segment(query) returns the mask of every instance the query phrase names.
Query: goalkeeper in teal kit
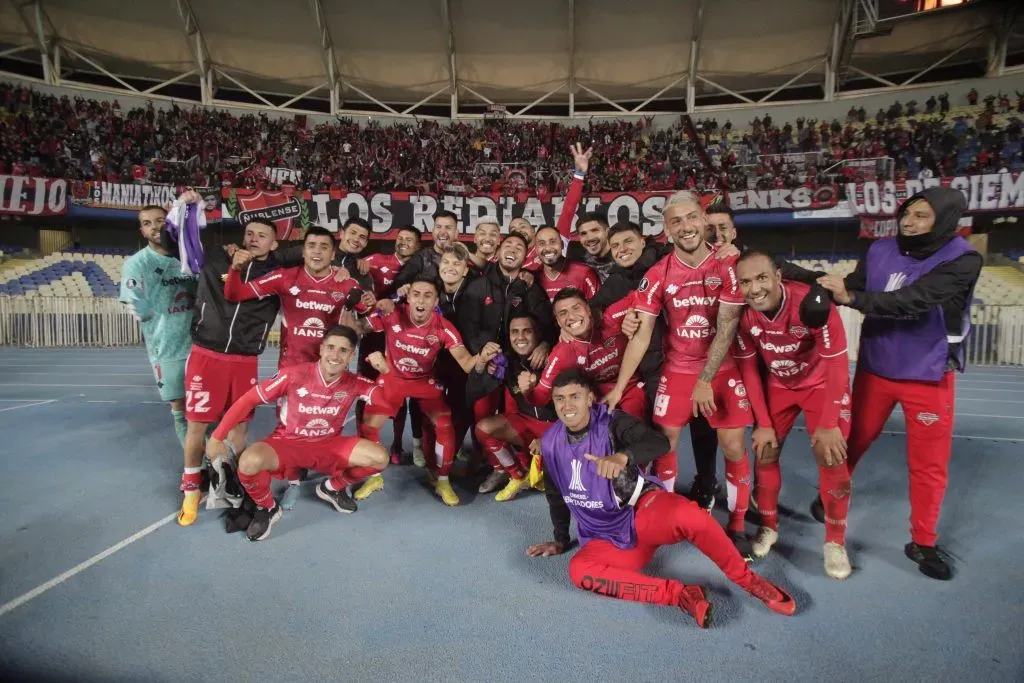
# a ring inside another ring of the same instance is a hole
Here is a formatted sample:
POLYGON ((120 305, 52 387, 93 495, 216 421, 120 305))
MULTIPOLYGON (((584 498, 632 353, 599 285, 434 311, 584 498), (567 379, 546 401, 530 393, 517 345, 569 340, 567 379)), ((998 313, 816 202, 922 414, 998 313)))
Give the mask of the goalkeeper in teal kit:
POLYGON ((161 399, 170 403, 176 434, 183 445, 187 426, 185 416, 185 366, 192 342, 191 335, 197 280, 195 276, 182 274, 179 259, 170 255, 161 243, 161 232, 166 220, 166 212, 162 207, 148 206, 139 211, 140 232, 149 244, 126 261, 122 270, 120 301, 128 305, 140 323, 148 357, 153 369, 161 399))

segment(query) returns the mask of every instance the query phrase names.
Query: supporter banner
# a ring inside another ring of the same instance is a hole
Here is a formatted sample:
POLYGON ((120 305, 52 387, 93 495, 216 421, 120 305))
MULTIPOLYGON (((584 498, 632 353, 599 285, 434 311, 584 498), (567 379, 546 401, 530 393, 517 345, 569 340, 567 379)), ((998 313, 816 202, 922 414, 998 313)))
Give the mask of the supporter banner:
POLYGON ((0 175, 0 214, 23 216, 54 216, 66 214, 67 209, 67 182, 59 179, 47 179, 18 176, 0 175))
MULTIPOLYGON (((895 237, 898 231, 898 222, 895 217, 887 218, 877 218, 861 217, 860 238, 874 239, 886 237, 895 237)), ((964 216, 959 220, 957 233, 961 236, 965 237, 972 234, 973 226, 973 216, 964 216)))
POLYGON ((164 206, 171 203, 187 189, 195 189, 203 195, 205 203, 207 221, 221 221, 220 188, 191 188, 184 186, 116 183, 110 183, 97 181, 75 182, 72 187, 72 202, 78 205, 95 208, 119 209, 137 211, 148 205, 164 206))
POLYGON ((864 216, 879 217, 894 216, 903 201, 924 189, 932 187, 949 187, 961 191, 968 203, 968 212, 981 212, 1024 208, 1024 173, 997 173, 989 174, 917 180, 852 183, 847 185, 847 197, 854 213, 864 216))
POLYGON ((296 171, 286 167, 264 167, 264 174, 269 181, 275 185, 294 184, 298 183, 301 179, 302 175, 300 171, 296 171))
MULTIPOLYGON (((459 216, 459 232, 470 237, 480 222, 497 222, 505 233, 512 218, 522 217, 535 225, 556 225, 564 203, 564 197, 540 198, 520 194, 513 196, 490 195, 469 197, 406 192, 372 193, 337 192, 317 194, 236 189, 224 189, 224 214, 233 216, 243 223, 255 217, 265 218, 277 224, 279 240, 293 238, 309 225, 318 225, 336 232, 348 217, 361 217, 372 225, 371 239, 393 239, 399 227, 412 226, 426 232, 432 228, 434 214, 443 208, 459 216)), ((623 219, 639 224, 645 235, 657 236, 663 233, 661 212, 669 192, 656 193, 603 193, 586 197, 581 203, 580 212, 606 211, 610 225, 623 219)), ((738 212, 753 212, 767 209, 828 208, 836 205, 837 187, 825 187, 813 191, 809 189, 757 191, 753 190, 726 193, 727 202, 738 212)), ((721 197, 721 193, 709 193, 701 199, 709 201, 721 197)))

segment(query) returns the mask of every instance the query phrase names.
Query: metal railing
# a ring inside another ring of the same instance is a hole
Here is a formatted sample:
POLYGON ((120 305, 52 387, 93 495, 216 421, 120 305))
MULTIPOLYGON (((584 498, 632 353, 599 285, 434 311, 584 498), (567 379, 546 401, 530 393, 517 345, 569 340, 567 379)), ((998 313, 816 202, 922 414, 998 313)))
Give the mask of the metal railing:
MULTIPOLYGON (((0 296, 0 345, 32 347, 120 347, 141 345, 142 339, 137 322, 122 303, 112 298, 74 298, 10 296, 0 296)), ((1024 305, 972 305, 972 329, 965 348, 968 365, 1003 365, 1024 366, 1024 305)), ((847 335, 850 360, 857 360, 862 314, 849 308, 839 308, 847 335)), ((276 328, 268 340, 272 346, 277 344, 276 328)))

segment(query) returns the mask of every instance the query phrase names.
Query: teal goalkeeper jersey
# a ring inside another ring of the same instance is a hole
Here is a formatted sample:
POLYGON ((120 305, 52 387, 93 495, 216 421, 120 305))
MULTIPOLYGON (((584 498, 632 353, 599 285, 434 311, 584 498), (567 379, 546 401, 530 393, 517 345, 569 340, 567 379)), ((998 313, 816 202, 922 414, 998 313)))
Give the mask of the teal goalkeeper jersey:
POLYGON ((160 254, 147 246, 128 259, 123 266, 120 294, 120 301, 129 305, 133 313, 139 320, 150 363, 183 360, 188 356, 191 346, 191 330, 198 277, 182 275, 178 258, 160 254))

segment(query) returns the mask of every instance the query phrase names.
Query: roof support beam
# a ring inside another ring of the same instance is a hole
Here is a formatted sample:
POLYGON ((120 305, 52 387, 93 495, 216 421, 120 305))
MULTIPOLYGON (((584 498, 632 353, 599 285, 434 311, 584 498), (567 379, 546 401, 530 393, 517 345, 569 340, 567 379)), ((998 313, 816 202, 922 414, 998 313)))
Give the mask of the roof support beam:
POLYGON ((783 84, 777 87, 759 100, 758 103, 763 103, 768 101, 772 97, 781 91, 793 84, 820 64, 822 60, 819 60, 814 62, 802 72, 794 76, 783 84))
POLYGON ((963 43, 958 47, 907 80, 902 82, 901 85, 908 85, 919 78, 947 61, 974 43, 978 36, 976 32, 972 32, 971 36, 963 43))
POLYGON ((185 34, 189 40, 189 46, 197 65, 200 82, 202 104, 209 105, 213 103, 214 97, 214 74, 205 39, 189 0, 176 0, 177 8, 184 25, 185 34))
POLYGON ((695 110, 696 85, 698 78, 699 61, 702 37, 707 4, 712 0, 697 0, 697 4, 695 9, 689 59, 686 101, 686 109, 690 112, 695 110))
POLYGON ((309 0, 310 7, 313 12, 319 35, 321 56, 323 61, 330 95, 330 113, 335 116, 340 110, 342 101, 340 71, 338 66, 337 57, 321 0, 309 0))
POLYGON ((855 39, 852 30, 855 4, 855 0, 840 0, 835 21, 831 32, 826 61, 825 82, 824 86, 825 100, 829 102, 835 101, 837 92, 841 83, 843 69, 852 55, 855 39))
POLYGON ((451 119, 457 118, 459 108, 458 99, 458 83, 454 34, 450 8, 450 0, 441 0, 441 6, 446 38, 448 59, 450 105, 451 119))
POLYGON ((1014 26, 1020 15, 1019 7, 1009 6, 1004 9, 999 18, 992 28, 991 36, 988 46, 988 55, 986 77, 996 77, 1004 74, 1006 67, 1006 57, 1009 38, 1013 32, 1014 26))
POLYGON ((569 117, 575 117, 575 91, 576 87, 575 76, 575 0, 569 0, 569 56, 568 77, 569 99, 569 117))
POLYGON ((705 83, 725 93, 743 101, 749 104, 756 104, 755 101, 739 93, 729 89, 709 79, 698 75, 697 80, 705 83))
POLYGON ((30 0, 26 3, 22 0, 9 0, 10 4, 18 16, 39 52, 45 83, 52 85, 59 85, 59 71, 54 64, 54 53, 57 49, 59 39, 42 5, 41 0, 30 0), (31 6, 33 17, 26 17, 25 10, 31 6), (47 37, 47 25, 49 28, 51 37, 47 37))

